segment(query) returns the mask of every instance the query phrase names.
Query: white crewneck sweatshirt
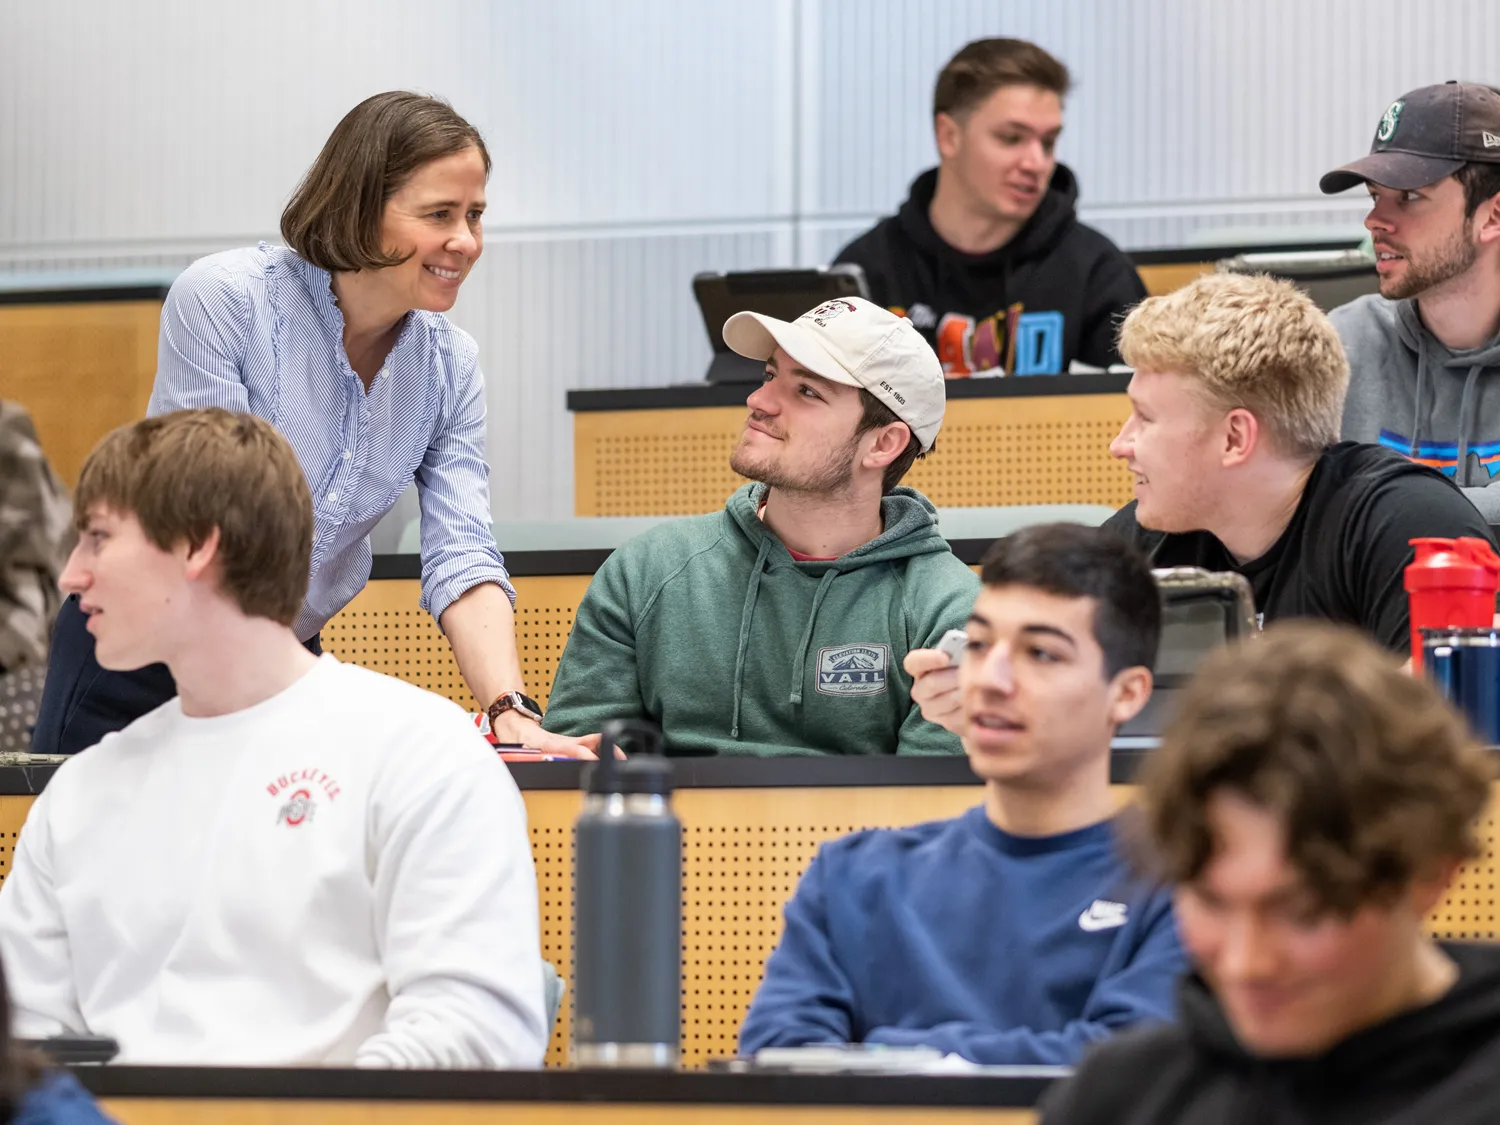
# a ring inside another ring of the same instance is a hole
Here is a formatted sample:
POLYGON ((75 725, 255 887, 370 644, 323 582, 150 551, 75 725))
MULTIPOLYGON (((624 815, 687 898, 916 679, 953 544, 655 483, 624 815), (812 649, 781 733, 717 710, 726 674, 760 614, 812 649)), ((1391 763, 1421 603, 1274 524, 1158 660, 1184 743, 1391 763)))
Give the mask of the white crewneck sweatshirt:
POLYGON ((120 1062, 211 1065, 345 1064, 411 1067, 534 1067, 545 1051, 537 892, 523 804, 510 774, 460 708, 434 694, 325 656, 295 684, 259 705, 218 718, 187 718, 176 698, 61 766, 29 813, 0 895, 0 942, 18 1035, 97 1034, 120 1041, 120 1062))

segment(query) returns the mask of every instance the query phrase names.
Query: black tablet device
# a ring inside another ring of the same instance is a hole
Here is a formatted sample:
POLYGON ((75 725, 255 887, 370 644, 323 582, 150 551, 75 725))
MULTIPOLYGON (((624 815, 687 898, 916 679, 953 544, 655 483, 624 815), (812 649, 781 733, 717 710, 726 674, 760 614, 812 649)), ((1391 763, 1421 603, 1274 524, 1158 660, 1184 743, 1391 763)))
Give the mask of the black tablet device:
POLYGON ((863 269, 854 263, 843 263, 824 268, 774 269, 738 272, 702 272, 693 277, 693 289, 714 353, 705 379, 711 383, 751 383, 760 381, 765 364, 734 354, 723 341, 722 328, 729 317, 740 311, 750 311, 789 321, 831 299, 852 296, 869 297, 863 269))

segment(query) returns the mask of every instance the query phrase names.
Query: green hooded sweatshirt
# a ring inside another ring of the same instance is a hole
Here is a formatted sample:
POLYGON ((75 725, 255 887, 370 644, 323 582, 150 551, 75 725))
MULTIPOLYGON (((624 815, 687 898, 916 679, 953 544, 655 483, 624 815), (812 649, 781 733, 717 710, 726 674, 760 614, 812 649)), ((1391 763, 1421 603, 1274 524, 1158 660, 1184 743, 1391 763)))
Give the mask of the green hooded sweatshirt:
POLYGON ((754 482, 735 491, 722 512, 665 523, 621 546, 600 568, 586 592, 558 669, 544 724, 547 730, 576 736, 597 732, 609 718, 645 718, 661 725, 670 746, 713 750, 722 755, 830 754, 962 754, 958 738, 922 718, 901 665, 908 650, 933 646, 946 630, 965 624, 979 588, 977 576, 953 555, 938 530, 934 506, 916 490, 901 486, 882 499, 883 534, 832 562, 798 562, 757 515, 767 487, 754 482))

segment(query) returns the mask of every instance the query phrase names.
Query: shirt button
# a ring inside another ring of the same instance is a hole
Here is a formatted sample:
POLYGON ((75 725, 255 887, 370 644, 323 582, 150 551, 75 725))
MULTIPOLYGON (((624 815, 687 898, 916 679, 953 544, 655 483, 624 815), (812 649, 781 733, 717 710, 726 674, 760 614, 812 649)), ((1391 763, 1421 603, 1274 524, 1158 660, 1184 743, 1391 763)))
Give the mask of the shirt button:
POLYGON ((379 374, 380 378, 384 379, 388 377, 388 370, 382 369, 379 374))
POLYGON ((327 499, 329 502, 333 502, 337 501, 337 491, 330 490, 327 495, 327 499))
POLYGON ((342 458, 346 461, 351 459, 351 450, 345 449, 342 454, 342 458))

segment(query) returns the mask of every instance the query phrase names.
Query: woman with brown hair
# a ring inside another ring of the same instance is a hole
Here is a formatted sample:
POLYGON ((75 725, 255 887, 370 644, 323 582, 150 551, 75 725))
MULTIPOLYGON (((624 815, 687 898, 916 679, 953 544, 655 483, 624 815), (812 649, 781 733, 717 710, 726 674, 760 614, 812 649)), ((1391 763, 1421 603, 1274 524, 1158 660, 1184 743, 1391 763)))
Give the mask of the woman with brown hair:
MULTIPOLYGON (((415 481, 421 506, 422 603, 447 635, 460 670, 502 742, 523 743, 555 755, 591 757, 590 741, 549 734, 540 729, 541 708, 525 694, 516 646, 512 588, 492 535, 485 444, 486 401, 475 341, 445 317, 483 249, 482 217, 490 158, 479 131, 440 99, 392 91, 361 102, 340 121, 281 215, 285 247, 267 244, 213 255, 194 263, 175 282, 163 308, 157 377, 147 413, 212 406, 256 414, 275 424, 295 449, 312 492, 316 524, 309 588, 294 629, 308 647, 320 652, 319 630, 364 587, 371 566, 370 531, 415 481)), ((97 667, 82 611, 71 600, 61 611, 32 750, 42 753, 76 753, 166 701, 176 688, 162 665, 118 674, 97 667)))

